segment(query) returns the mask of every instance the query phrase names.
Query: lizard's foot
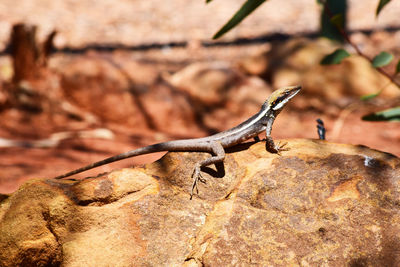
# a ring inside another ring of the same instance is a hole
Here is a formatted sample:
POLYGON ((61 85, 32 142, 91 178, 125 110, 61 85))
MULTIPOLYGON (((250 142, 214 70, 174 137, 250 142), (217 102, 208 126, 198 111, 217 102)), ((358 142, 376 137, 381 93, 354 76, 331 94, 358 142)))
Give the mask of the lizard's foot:
POLYGON ((191 191, 190 198, 191 199, 193 198, 194 192, 196 189, 196 194, 200 193, 199 192, 198 187, 198 182, 206 183, 206 181, 202 176, 200 171, 200 167, 195 167, 195 168, 192 175, 193 182, 191 191))
POLYGON ((275 146, 274 149, 276 150, 275 154, 276 152, 279 156, 280 154, 280 152, 283 151, 288 151, 289 149, 287 146, 286 148, 287 142, 283 142, 282 144, 278 141, 275 146))
POLYGON ((274 144, 272 140, 266 139, 266 148, 269 152, 279 154, 277 155, 281 155, 280 152, 283 151, 287 151, 290 149, 284 146, 288 145, 287 144, 287 142, 280 143, 279 141, 275 143, 274 144))

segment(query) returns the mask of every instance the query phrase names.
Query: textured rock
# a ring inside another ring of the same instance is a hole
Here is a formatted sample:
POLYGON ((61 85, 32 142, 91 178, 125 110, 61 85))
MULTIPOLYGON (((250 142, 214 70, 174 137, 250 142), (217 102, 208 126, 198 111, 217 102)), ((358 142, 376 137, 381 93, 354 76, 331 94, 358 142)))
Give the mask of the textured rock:
POLYGON ((225 173, 219 168, 207 168, 204 173, 207 183, 199 185, 200 195, 189 201, 190 181, 193 164, 209 155, 202 153, 169 153, 157 162, 140 167, 118 170, 99 177, 76 181, 34 180, 27 182, 16 192, 0 201, 0 266, 47 266, 51 265, 82 266, 268 266, 400 266, 400 160, 394 156, 359 146, 335 144, 321 141, 291 140, 287 146, 291 148, 280 156, 267 153, 263 143, 242 145, 231 149, 225 160, 225 173))

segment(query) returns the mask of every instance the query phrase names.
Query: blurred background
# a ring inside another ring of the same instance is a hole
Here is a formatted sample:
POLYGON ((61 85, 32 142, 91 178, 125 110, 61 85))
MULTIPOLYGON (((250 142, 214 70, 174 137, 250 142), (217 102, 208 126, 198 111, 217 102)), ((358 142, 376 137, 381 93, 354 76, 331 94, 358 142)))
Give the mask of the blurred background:
MULTIPOLYGON (((0 5, 0 193, 12 193, 25 179, 51 177, 104 158, 153 143, 176 139, 201 137, 231 128, 255 113, 273 90, 279 87, 300 84, 304 89, 279 116, 274 125, 273 138, 318 138, 315 119, 322 118, 327 131, 326 140, 333 142, 359 144, 400 156, 400 127, 397 121, 367 121, 365 115, 400 106, 400 94, 398 73, 400 53, 400 1, 391 1, 376 15, 378 0, 340 1, 339 7, 332 6, 330 10, 341 10, 344 35, 330 36, 322 24, 323 6, 315 1, 266 1, 240 24, 217 40, 211 38, 241 7, 245 0, 215 0, 207 4, 202 0, 139 1, 135 0, 57 0, 1 0, 0 5), (321 65, 321 60, 340 47, 352 54, 338 64, 321 65), (393 56, 391 61, 379 66, 372 64, 372 59, 383 51, 393 56), (347 35, 351 43, 345 41, 347 35)), ((82 177, 156 160, 162 153, 130 159, 101 167, 77 176, 82 177)))

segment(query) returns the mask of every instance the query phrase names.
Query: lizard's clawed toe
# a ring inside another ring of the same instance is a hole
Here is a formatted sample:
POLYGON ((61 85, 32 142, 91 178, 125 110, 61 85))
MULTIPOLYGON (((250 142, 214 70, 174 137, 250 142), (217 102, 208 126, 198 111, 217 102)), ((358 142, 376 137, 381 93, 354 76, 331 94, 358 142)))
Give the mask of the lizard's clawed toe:
POLYGON ((287 146, 287 142, 280 143, 279 141, 278 141, 275 146, 276 153, 279 155, 280 155, 280 152, 283 151, 287 151, 290 149, 287 146))
POLYGON ((195 168, 195 169, 192 175, 193 182, 190 196, 190 200, 191 198, 192 200, 194 193, 195 190, 197 195, 199 193, 198 186, 198 182, 206 183, 206 179, 203 178, 200 171, 199 172, 199 168, 195 168))

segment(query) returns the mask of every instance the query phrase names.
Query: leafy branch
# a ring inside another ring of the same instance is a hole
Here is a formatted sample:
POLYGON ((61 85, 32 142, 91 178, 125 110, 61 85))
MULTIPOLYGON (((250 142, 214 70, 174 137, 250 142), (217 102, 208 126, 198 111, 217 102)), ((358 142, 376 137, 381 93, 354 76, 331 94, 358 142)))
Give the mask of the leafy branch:
MULTIPOLYGON (((353 42, 351 40, 349 36, 343 27, 341 21, 342 14, 333 14, 330 9, 325 0, 319 2, 322 3, 325 14, 329 17, 331 22, 337 29, 342 36, 349 45, 352 46, 358 55, 368 60, 376 70, 386 77, 394 84, 400 89, 400 84, 395 80, 395 76, 400 72, 400 60, 398 61, 395 73, 393 76, 388 73, 382 68, 390 63, 393 59, 393 55, 387 52, 382 52, 373 58, 372 59, 361 51, 357 45, 353 42)), ((331 64, 339 64, 342 60, 350 55, 346 50, 342 49, 338 49, 333 52, 322 59, 321 63, 326 65, 331 64)), ((389 0, 380 0, 377 8, 376 15, 378 15, 385 5, 391 1, 389 0)))
MULTIPOLYGON (((352 42, 349 36, 345 30, 342 23, 342 14, 333 14, 327 4, 326 0, 321 0, 320 3, 322 3, 324 12, 329 18, 331 22, 337 29, 346 42, 355 50, 358 55, 368 60, 377 71, 389 79, 389 81, 400 89, 400 84, 394 79, 400 72, 400 59, 398 62, 393 76, 388 73, 382 68, 390 63, 394 59, 393 55, 387 52, 383 51, 371 59, 371 58, 362 52, 356 44, 352 42)), ((397 107, 388 109, 368 114, 362 117, 363 120, 370 121, 400 121, 400 107, 397 107)), ((321 64, 339 64, 342 60, 350 55, 345 49, 338 49, 326 56, 322 59, 321 64)), ((384 6, 392 0, 380 0, 376 12, 376 16, 378 16, 384 6)), ((374 98, 380 94, 383 90, 383 88, 376 93, 360 97, 362 101, 368 100, 374 98)))

